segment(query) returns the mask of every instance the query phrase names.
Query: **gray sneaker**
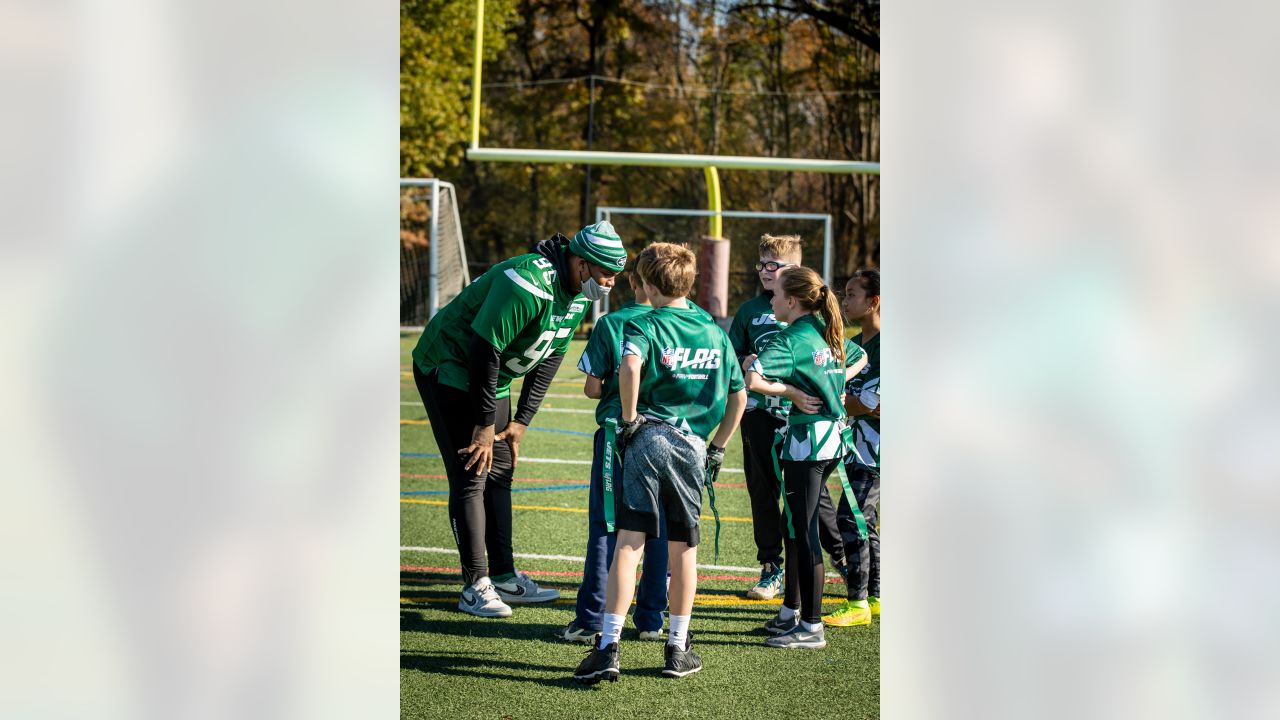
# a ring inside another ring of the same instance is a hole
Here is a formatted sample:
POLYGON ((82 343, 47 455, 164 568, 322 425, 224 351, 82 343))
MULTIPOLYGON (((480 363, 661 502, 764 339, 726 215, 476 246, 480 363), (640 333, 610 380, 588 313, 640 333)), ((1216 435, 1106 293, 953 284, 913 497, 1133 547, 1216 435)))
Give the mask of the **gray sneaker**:
POLYGON ((762 569, 760 579, 747 593, 747 597, 752 599, 763 600, 773 599, 784 588, 784 573, 781 567, 767 562, 762 569))
POLYGON ((799 624, 798 615, 794 615, 788 620, 782 620, 780 612, 764 624, 764 628, 767 633, 771 635, 778 635, 786 633, 796 628, 799 624))
POLYGON ((524 572, 518 572, 515 578, 502 582, 495 582, 494 586, 501 599, 508 604, 539 603, 550 602, 560 598, 559 591, 553 588, 542 588, 524 572))
POLYGON ((826 647, 824 628, 820 627, 816 630, 812 631, 805 630, 802 625, 797 624, 792 630, 766 639, 765 644, 771 647, 790 649, 796 648, 811 649, 822 649, 826 647))
POLYGON ((502 601, 489 578, 485 576, 480 578, 474 583, 463 588, 458 606, 461 611, 480 617, 493 618, 503 618, 512 616, 512 609, 502 601))

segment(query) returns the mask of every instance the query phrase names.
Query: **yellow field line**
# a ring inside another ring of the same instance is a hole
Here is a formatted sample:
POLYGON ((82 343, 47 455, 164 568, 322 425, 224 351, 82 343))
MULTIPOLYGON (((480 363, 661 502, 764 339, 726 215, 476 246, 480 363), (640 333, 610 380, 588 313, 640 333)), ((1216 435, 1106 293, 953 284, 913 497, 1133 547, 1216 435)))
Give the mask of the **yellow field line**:
MULTIPOLYGON (((557 512, 584 513, 589 511, 585 508, 570 508, 528 505, 512 505, 513 509, 549 511, 557 512)), ((440 501, 409 498, 401 498, 400 502, 405 503, 447 506, 448 501, 440 501)), ((730 522, 752 522, 751 518, 745 518, 721 516, 721 521, 730 522)), ((714 521, 714 516, 703 515, 700 519, 704 521, 714 521)))
MULTIPOLYGON (((722 607, 760 605, 780 605, 782 601, 781 597, 769 600, 759 600, 713 595, 695 595, 694 604, 701 607, 722 607)), ((407 604, 449 605, 456 606, 458 602, 453 599, 400 597, 400 603, 407 604)), ((563 597, 557 600, 546 603, 538 603, 542 605, 564 605, 576 602, 576 600, 563 597)))
POLYGON ((401 425, 429 425, 431 421, 427 420, 414 420, 402 419, 400 422, 401 425))

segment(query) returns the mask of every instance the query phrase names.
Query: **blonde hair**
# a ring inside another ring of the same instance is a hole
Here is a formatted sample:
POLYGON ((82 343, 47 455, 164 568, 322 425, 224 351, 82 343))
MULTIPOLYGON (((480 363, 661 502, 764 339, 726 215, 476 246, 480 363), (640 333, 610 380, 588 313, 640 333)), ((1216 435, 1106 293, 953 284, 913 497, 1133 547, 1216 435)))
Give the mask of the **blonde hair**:
POLYGON ((696 258, 693 252, 683 246, 671 243, 658 242, 647 246, 636 259, 636 270, 642 278, 664 296, 673 298, 686 296, 692 289, 696 273, 696 258))
POLYGON ((787 297, 795 298, 802 309, 821 314, 826 324, 823 333, 824 339, 839 362, 843 363, 845 358, 843 339, 844 326, 837 297, 814 270, 800 266, 791 266, 779 270, 777 283, 787 297))
POLYGON ((760 256, 770 255, 776 258, 794 257, 801 258, 801 237, 797 235, 784 235, 776 236, 764 233, 760 238, 759 249, 760 256))

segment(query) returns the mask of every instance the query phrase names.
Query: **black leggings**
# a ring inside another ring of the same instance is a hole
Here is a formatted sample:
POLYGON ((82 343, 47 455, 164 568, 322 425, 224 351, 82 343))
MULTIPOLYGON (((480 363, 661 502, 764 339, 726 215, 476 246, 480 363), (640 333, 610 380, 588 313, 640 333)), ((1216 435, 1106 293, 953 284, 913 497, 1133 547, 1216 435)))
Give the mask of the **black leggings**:
POLYGON ((866 600, 868 595, 880 597, 880 542, 877 513, 880 494, 880 469, 849 462, 845 467, 853 494, 864 516, 868 536, 866 541, 859 537, 855 519, 847 497, 842 495, 838 516, 840 526, 850 557, 850 571, 847 584, 849 600, 866 600))
POLYGON ((783 461, 785 501, 790 511, 795 537, 785 539, 787 562, 785 566, 785 588, 784 601, 787 607, 800 610, 800 620, 811 623, 820 623, 823 585, 825 581, 822 554, 819 539, 819 505, 821 492, 839 460, 832 459, 812 462, 796 461, 783 461))
MULTIPOLYGON (((475 404, 470 393, 439 383, 436 374, 424 375, 415 363, 413 370, 415 381, 430 421, 432 430, 443 459, 449 484, 448 510, 455 541, 459 551, 464 582, 470 584, 489 574, 502 575, 515 572, 512 547, 512 518, 511 495, 513 464, 509 446, 504 442, 496 442, 493 447, 493 465, 487 474, 478 476, 476 468, 464 470, 465 458, 456 452, 470 445, 476 421, 475 404)), ((495 434, 502 431, 510 420, 510 397, 496 401, 495 434)))
MULTIPOLYGON (((786 532, 786 517, 779 507, 780 481, 774 469, 774 446, 777 430, 785 425, 786 421, 778 419, 761 409, 752 409, 744 414, 740 427, 743 445, 746 482, 752 513, 753 536, 757 549, 757 561, 761 564, 770 563, 783 567, 783 539, 786 532)), ((820 544, 831 557, 833 563, 843 563, 846 557, 846 546, 837 524, 837 511, 825 485, 821 487, 818 507, 820 544)))

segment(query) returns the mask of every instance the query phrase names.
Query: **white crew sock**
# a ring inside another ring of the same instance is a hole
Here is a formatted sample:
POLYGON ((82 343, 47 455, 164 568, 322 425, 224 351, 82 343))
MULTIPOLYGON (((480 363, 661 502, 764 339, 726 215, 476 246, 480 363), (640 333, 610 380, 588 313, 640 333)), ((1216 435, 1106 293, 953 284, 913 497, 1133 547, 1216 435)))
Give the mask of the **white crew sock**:
POLYGON ((823 624, 821 622, 813 623, 801 620, 800 624, 803 629, 808 632, 811 632, 819 630, 823 628, 823 624))
POLYGON ((798 610, 789 607, 784 604, 780 607, 779 614, 779 619, 785 621, 789 621, 797 616, 798 610))
POLYGON ((686 646, 686 642, 691 615, 669 615, 669 635, 667 644, 676 646, 682 649, 686 646))
POLYGON ((606 613, 604 615, 602 634, 598 646, 601 650, 610 644, 619 641, 625 620, 625 615, 606 613))

